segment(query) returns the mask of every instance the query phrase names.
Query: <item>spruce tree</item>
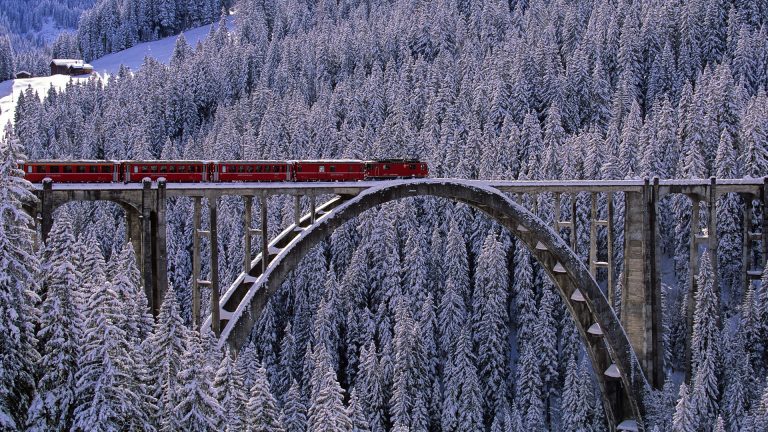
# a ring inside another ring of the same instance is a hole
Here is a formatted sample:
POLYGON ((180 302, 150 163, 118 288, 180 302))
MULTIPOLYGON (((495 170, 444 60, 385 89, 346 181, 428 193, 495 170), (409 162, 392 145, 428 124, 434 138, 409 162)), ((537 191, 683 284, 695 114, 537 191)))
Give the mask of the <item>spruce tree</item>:
POLYGON ((223 356, 213 382, 216 394, 216 398, 226 419, 222 425, 226 431, 233 432, 245 429, 246 421, 246 407, 247 399, 245 390, 242 386, 244 377, 241 371, 237 368, 235 363, 228 349, 223 356))
POLYGON ((136 362, 137 356, 135 347, 124 329, 126 318, 119 304, 118 296, 108 281, 101 287, 93 287, 86 309, 90 312, 86 316, 80 361, 80 368, 77 373, 77 395, 78 405, 75 410, 75 421, 72 429, 88 431, 110 431, 139 429, 152 430, 147 402, 152 399, 150 395, 143 394, 144 387, 140 385, 141 375, 141 362, 136 362))
POLYGON ((155 377, 154 386, 152 393, 157 402, 157 423, 164 426, 164 429, 173 428, 173 411, 179 402, 181 396, 178 375, 182 368, 182 363, 187 347, 190 332, 186 327, 180 317, 175 293, 172 287, 169 287, 159 312, 154 330, 147 341, 148 353, 148 361, 150 376, 155 377))
POLYGON ((343 403, 343 392, 336 379, 336 375, 331 367, 330 358, 322 344, 318 344, 313 351, 315 369, 313 374, 311 403, 308 413, 308 432, 347 432, 352 430, 352 423, 348 415, 347 409, 343 403))
POLYGON ((267 378, 266 370, 263 366, 259 366, 256 371, 254 384, 250 390, 250 397, 247 403, 248 422, 248 431, 280 432, 285 431, 281 418, 282 414, 277 406, 277 402, 270 390, 267 378))
POLYGON ((72 427, 76 400, 76 375, 79 368, 81 332, 75 317, 77 310, 73 303, 72 292, 79 282, 79 278, 72 262, 75 254, 75 239, 72 233, 71 220, 67 214, 61 214, 50 235, 45 254, 47 263, 42 275, 45 287, 41 309, 40 328, 37 333, 37 338, 40 344, 42 357, 37 365, 39 375, 36 394, 30 407, 27 422, 30 431, 68 430, 72 427))
MULTIPOLYGON (((173 409, 173 428, 179 428, 189 431, 206 431, 218 429, 223 421, 223 414, 212 385, 213 372, 211 365, 207 364, 203 350, 202 343, 198 332, 192 331, 188 339, 187 348, 184 353, 181 368, 177 374, 178 385, 176 392, 178 402, 173 409)), ((167 424, 163 424, 163 429, 167 428, 167 424)))
POLYGON ((475 278, 475 290, 473 312, 473 323, 475 344, 478 348, 478 373, 483 393, 483 402, 485 418, 489 424, 497 410, 507 398, 505 377, 507 369, 508 337, 508 314, 507 307, 508 279, 505 253, 503 247, 494 234, 489 234, 484 241, 482 251, 479 256, 475 278))
POLYGON ((35 347, 36 342, 33 325, 39 313, 34 306, 38 301, 36 293, 39 267, 39 263, 33 252, 33 233, 29 226, 33 222, 31 217, 22 210, 22 202, 33 202, 29 183, 24 180, 16 162, 21 157, 18 140, 10 139, 0 149, 0 316, 4 317, 0 322, 0 345, 3 353, 0 358, 0 429, 19 430, 24 423, 35 385, 34 371, 40 357, 35 347))
POLYGON ((294 379, 287 393, 284 397, 283 414, 281 421, 284 427, 286 432, 302 432, 306 430, 307 424, 307 408, 301 397, 299 390, 299 385, 294 379))

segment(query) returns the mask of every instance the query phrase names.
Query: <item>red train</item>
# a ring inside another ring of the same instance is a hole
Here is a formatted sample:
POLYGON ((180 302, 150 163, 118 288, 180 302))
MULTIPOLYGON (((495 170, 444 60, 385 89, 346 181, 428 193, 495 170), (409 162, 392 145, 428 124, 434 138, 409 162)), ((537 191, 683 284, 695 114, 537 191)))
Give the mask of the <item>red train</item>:
POLYGON ((106 160, 88 161, 41 160, 20 162, 20 168, 24 171, 26 179, 33 183, 41 183, 46 177, 57 183, 132 183, 141 182, 145 177, 155 181, 161 177, 172 183, 207 182, 294 182, 382 180, 412 178, 423 178, 428 176, 428 168, 425 162, 408 159, 363 160, 328 160, 282 161, 271 160, 253 161, 234 160, 230 161, 161 161, 157 160, 139 161, 110 161, 106 160))

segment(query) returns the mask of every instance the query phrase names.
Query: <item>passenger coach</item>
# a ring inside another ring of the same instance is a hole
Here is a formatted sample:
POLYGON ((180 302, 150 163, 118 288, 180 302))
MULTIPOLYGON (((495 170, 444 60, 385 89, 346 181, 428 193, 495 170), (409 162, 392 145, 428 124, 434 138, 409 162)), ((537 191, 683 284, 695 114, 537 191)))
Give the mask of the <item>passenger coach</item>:
POLYGON ((170 183, 237 182, 299 182, 330 181, 347 182, 369 180, 382 180, 412 178, 423 178, 428 176, 427 164, 418 160, 396 159, 374 160, 332 160, 307 160, 287 161, 265 160, 198 161, 186 160, 165 161, 157 160, 133 161, 65 161, 43 160, 20 162, 20 167, 24 172, 26 179, 34 183, 41 183, 46 177, 57 183, 111 183, 115 182, 138 183, 147 178, 153 181, 163 178, 170 183))

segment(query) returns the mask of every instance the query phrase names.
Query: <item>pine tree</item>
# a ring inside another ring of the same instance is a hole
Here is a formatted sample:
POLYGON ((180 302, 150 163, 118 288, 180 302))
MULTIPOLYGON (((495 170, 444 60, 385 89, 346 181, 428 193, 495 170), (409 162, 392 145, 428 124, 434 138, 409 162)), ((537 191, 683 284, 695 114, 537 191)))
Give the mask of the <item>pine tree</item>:
POLYGON ((294 379, 287 393, 284 397, 285 402, 283 408, 283 416, 281 421, 284 427, 286 432, 302 432, 306 430, 307 424, 307 409, 303 401, 299 391, 299 385, 294 379))
POLYGON ((561 403, 562 411, 561 424, 560 426, 563 431, 580 431, 588 428, 589 407, 586 403, 582 390, 583 386, 582 379, 583 375, 575 358, 571 355, 566 368, 565 381, 561 403))
POLYGON ((228 349, 222 359, 213 383, 216 393, 216 398, 225 417, 223 424, 225 430, 231 432, 245 430, 246 420, 246 407, 247 399, 245 391, 242 386, 244 377, 241 371, 236 366, 228 349))
POLYGON ((223 419, 221 408, 215 396, 215 391, 212 385, 213 372, 211 367, 206 361, 199 333, 193 330, 188 338, 187 349, 184 353, 181 369, 177 372, 178 387, 176 392, 178 403, 173 409, 173 428, 182 428, 188 431, 206 431, 218 429, 223 419))
POLYGON ((169 287, 159 312, 154 330, 147 341, 150 376, 155 377, 153 396, 157 400, 158 410, 157 423, 167 428, 173 428, 173 411, 178 404, 181 396, 178 375, 182 368, 182 360, 187 350, 189 331, 185 326, 179 314, 175 293, 172 287, 169 287))
POLYGON ((28 427, 30 431, 70 430, 74 419, 76 376, 79 367, 81 334, 75 318, 77 311, 73 304, 72 291, 79 282, 79 278, 72 262, 75 255, 75 239, 72 233, 71 221, 67 214, 61 214, 50 235, 45 254, 47 264, 44 269, 43 277, 45 288, 41 310, 40 328, 36 336, 42 349, 41 353, 42 357, 37 365, 39 376, 36 395, 31 404, 27 420, 28 427))
POLYGON ((445 391, 441 422, 443 431, 455 431, 478 430, 483 428, 483 419, 481 399, 482 395, 477 375, 469 325, 464 325, 462 329, 446 372, 445 391))
POLYGON ((127 329, 129 338, 137 345, 149 336, 152 330, 154 322, 149 310, 146 295, 140 281, 141 276, 137 266, 133 247, 127 242, 122 249, 119 256, 115 258, 116 263, 110 267, 115 271, 111 281, 127 319, 127 329))
POLYGON ((0 149, 0 316, 4 317, 0 322, 0 344, 3 353, 0 359, 0 429, 19 430, 24 422, 35 384, 34 371, 40 357, 35 347, 36 343, 33 326, 39 312, 32 305, 37 304, 37 274, 39 270, 38 260, 31 252, 33 248, 33 234, 29 227, 33 219, 22 210, 22 203, 33 201, 29 183, 23 180, 22 173, 18 168, 17 162, 21 155, 18 141, 10 138, 0 149))
POLYGON ((516 385, 517 391, 517 404, 521 411, 521 416, 525 425, 528 430, 537 431, 542 430, 545 423, 545 418, 543 394, 543 385, 541 377, 540 366, 538 354, 534 340, 528 339, 521 342, 521 354, 517 371, 517 381, 516 385))
POLYGON ((687 386, 684 382, 680 387, 679 394, 679 398, 673 418, 672 431, 675 432, 692 432, 696 431, 695 415, 691 405, 691 399, 688 394, 687 386))
POLYGON ((77 394, 78 404, 75 410, 75 421, 72 429, 87 431, 114 431, 126 429, 153 429, 148 414, 147 403, 148 395, 143 394, 143 388, 140 384, 141 371, 138 367, 141 363, 136 361, 136 351, 123 327, 126 321, 119 304, 118 296, 108 281, 102 286, 92 290, 86 309, 90 312, 86 316, 79 370, 77 374, 77 394))
POLYGON ((719 299, 714 285, 711 261, 708 252, 702 254, 700 261, 700 269, 697 278, 697 285, 698 289, 695 295, 695 306, 693 332, 691 338, 692 370, 696 371, 703 360, 708 354, 711 347, 713 358, 718 355, 720 331, 718 327, 719 315, 719 299))
POLYGON ((277 406, 277 402, 270 390, 266 372, 263 366, 259 366, 256 371, 256 379, 253 386, 250 390, 250 397, 247 403, 248 421, 248 430, 253 431, 276 432, 281 432, 285 430, 281 420, 282 414, 277 406))
POLYGON ((330 358, 322 344, 318 344, 313 352, 315 367, 312 381, 311 402, 308 414, 308 432, 334 432, 351 431, 352 424, 342 400, 343 392, 336 379, 336 375, 331 367, 330 358))
POLYGON ((473 323, 475 343, 478 348, 478 372, 483 392, 483 405, 486 419, 492 419, 494 414, 507 398, 505 377, 507 366, 508 315, 507 305, 508 280, 505 254, 503 247, 494 234, 489 234, 484 241, 482 251, 479 257, 475 277, 475 304, 473 308, 473 323))

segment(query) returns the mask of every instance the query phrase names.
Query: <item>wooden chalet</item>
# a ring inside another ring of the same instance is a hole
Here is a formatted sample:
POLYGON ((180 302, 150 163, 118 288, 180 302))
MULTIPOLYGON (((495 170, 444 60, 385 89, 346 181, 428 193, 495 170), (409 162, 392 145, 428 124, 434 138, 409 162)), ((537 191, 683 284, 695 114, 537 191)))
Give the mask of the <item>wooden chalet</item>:
POLYGON ((93 66, 80 60, 74 59, 53 59, 50 65, 51 69, 51 75, 61 74, 68 75, 78 75, 89 74, 93 72, 93 66))

